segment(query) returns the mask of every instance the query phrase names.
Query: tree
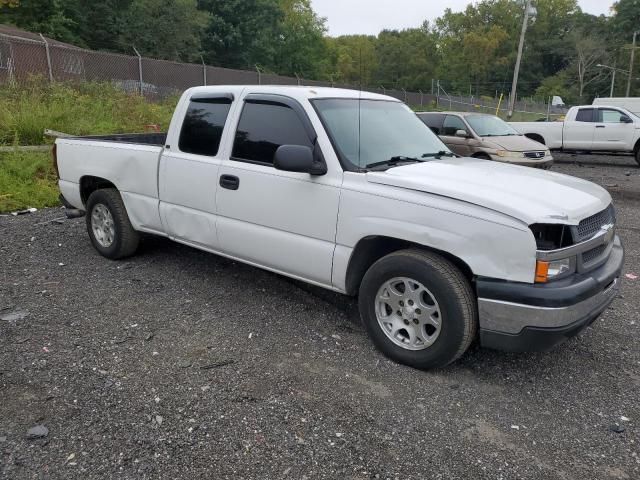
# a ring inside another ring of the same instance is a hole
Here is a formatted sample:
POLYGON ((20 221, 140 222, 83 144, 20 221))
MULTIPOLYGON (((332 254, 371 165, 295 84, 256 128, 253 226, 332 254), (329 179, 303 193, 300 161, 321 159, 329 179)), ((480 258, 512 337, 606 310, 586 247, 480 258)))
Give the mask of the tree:
POLYGON ((431 80, 434 76, 437 63, 437 47, 434 36, 430 30, 427 22, 420 28, 408 29, 400 31, 392 30, 385 30, 379 34, 376 45, 377 62, 378 66, 375 76, 375 84, 394 88, 423 89, 430 88, 431 80))
POLYGON ((575 51, 574 63, 579 87, 578 95, 580 102, 582 102, 586 87, 592 83, 602 78, 602 70, 596 67, 596 65, 605 61, 607 54, 606 49, 602 40, 585 34, 584 32, 578 31, 572 34, 570 38, 575 51))
MULTIPOLYGON (((508 33, 502 28, 495 25, 486 30, 478 30, 467 33, 463 38, 463 57, 468 68, 468 72, 471 79, 476 85, 480 82, 485 83, 489 78, 489 74, 497 67, 503 67, 508 63, 508 58, 500 53, 501 45, 509 39, 508 33)), ((476 92, 480 89, 476 88, 476 92)))
POLYGON ((80 45, 97 50, 125 51, 130 52, 130 45, 119 45, 123 31, 123 18, 127 17, 127 12, 133 0, 66 0, 64 4, 65 14, 73 23, 70 29, 77 38, 81 41, 80 45))
POLYGON ((370 86, 372 85, 374 74, 378 68, 378 57, 376 51, 377 40, 375 36, 359 35, 350 35, 327 39, 327 54, 331 56, 329 69, 331 78, 339 83, 356 85, 360 84, 370 86))
POLYGON ((621 37, 623 43, 627 43, 632 36, 634 31, 640 29, 640 0, 620 0, 613 5, 612 9, 615 14, 612 18, 611 22, 614 30, 617 36, 621 37))
POLYGON ((128 46, 135 46, 139 51, 143 55, 172 60, 194 61, 199 58, 201 51, 201 35, 205 28, 209 19, 209 15, 197 9, 196 0, 133 0, 129 8, 123 16, 121 33, 119 40, 121 47, 128 46))
POLYGON ((253 69, 256 64, 265 65, 272 65, 276 54, 276 46, 279 23, 283 17, 283 13, 277 0, 199 0, 198 7, 210 15, 210 19, 202 37, 203 55, 207 63, 232 68, 248 68, 253 69))
POLYGON ((323 38, 326 31, 325 23, 326 19, 319 17, 313 10, 309 0, 280 0, 280 6, 282 13, 281 21, 278 28, 277 43, 277 53, 273 63, 273 68, 281 74, 292 75, 297 74, 313 78, 317 78, 322 75, 320 66, 326 53, 323 38))
POLYGON ((3 0, 5 4, 0 4, 0 23, 7 23, 12 24, 20 28, 45 35, 66 42, 73 43, 77 43, 81 40, 72 33, 73 22, 66 14, 61 0, 21 0, 17 2, 14 0, 3 0))

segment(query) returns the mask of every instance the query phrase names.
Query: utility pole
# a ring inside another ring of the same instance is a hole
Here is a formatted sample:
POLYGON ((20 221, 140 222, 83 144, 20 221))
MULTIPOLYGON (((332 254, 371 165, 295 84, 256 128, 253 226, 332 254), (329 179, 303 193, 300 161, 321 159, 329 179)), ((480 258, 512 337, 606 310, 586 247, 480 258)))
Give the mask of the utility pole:
POLYGON ((634 60, 636 47, 636 42, 637 36, 639 32, 635 31, 633 37, 633 43, 631 49, 630 61, 629 74, 626 91, 626 97, 629 97, 630 95, 632 80, 634 64, 634 60))
POLYGON ((517 58, 514 73, 510 98, 507 117, 510 119, 513 115, 515 107, 516 95, 520 67, 523 51, 525 38, 528 25, 529 17, 532 7, 532 0, 527 0, 526 3, 519 45, 517 58))
POLYGON ((615 81, 616 75, 616 62, 614 62, 614 66, 612 70, 612 77, 610 93, 610 98, 613 98, 614 94, 615 81))

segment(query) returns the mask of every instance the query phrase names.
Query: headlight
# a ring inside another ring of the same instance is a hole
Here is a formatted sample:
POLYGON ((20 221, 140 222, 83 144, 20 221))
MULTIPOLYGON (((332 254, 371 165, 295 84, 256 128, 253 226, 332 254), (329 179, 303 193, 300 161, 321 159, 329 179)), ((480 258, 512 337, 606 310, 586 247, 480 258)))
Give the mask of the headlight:
POLYGON ((545 283, 549 281, 558 279, 574 273, 575 269, 575 261, 573 257, 565 259, 550 261, 544 261, 538 260, 536 264, 536 270, 535 279, 536 283, 545 283))
POLYGON ((497 156, 508 158, 523 158, 525 153, 521 152, 517 152, 504 150, 497 150, 496 153, 497 156))
POLYGON ((551 155, 551 154, 550 150, 547 150, 543 153, 545 153, 545 157, 547 157, 551 155))

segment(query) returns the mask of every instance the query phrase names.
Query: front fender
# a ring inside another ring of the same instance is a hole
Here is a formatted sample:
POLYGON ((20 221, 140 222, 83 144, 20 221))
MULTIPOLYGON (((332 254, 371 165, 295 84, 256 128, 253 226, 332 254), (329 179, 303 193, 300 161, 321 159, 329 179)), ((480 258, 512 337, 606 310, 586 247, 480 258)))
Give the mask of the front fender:
POLYGON ((485 208, 442 197, 430 196, 428 204, 417 203, 351 191, 343 191, 338 224, 336 256, 334 263, 334 284, 340 289, 345 283, 348 260, 344 257, 349 257, 360 240, 373 236, 385 236, 409 242, 445 252, 456 257, 468 265, 474 275, 511 281, 532 283, 534 279, 536 246, 534 238, 528 227, 519 221, 485 208))

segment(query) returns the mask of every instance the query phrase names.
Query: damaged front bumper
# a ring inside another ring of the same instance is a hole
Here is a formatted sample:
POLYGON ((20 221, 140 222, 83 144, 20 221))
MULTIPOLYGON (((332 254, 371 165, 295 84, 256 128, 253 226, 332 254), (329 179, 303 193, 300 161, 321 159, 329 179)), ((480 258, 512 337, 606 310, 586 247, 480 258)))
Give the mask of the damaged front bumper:
POLYGON ((624 258, 624 250, 618 237, 616 237, 608 260, 601 266, 587 273, 574 275, 566 279, 544 284, 527 284, 485 279, 478 279, 477 284, 480 330, 480 342, 485 347, 508 351, 546 351, 567 339, 576 335, 595 321, 617 296, 620 286, 620 279, 624 258))

